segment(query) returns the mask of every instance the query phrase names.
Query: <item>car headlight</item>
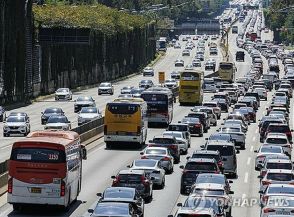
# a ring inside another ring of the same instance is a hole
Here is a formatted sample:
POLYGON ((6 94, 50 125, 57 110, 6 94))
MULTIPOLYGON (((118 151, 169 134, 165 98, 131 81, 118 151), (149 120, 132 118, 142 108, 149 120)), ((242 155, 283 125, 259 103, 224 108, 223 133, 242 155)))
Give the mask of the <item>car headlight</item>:
POLYGON ((43 119, 44 119, 48 118, 45 116, 40 117, 43 119))
POLYGON ((9 129, 9 128, 6 124, 3 128, 6 130, 9 129))
POLYGON ((25 129, 27 127, 25 126, 20 126, 20 129, 25 129))

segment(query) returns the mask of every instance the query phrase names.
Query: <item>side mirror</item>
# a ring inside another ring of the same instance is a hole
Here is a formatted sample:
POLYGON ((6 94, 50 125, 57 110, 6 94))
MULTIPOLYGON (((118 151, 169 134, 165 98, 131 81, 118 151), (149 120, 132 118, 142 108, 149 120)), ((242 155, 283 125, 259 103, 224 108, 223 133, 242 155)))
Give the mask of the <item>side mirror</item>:
POLYGON ((234 182, 231 180, 229 180, 229 183, 232 184, 234 182))
POLYGON ((178 123, 181 123, 181 121, 178 121, 178 123))
POLYGON ((182 207, 182 203, 177 203, 178 208, 179 207, 182 207))
POLYGON ((143 155, 145 153, 141 152, 140 151, 140 155, 143 155))
POLYGON ((115 176, 111 176, 111 179, 115 179, 117 177, 115 176))
POLYGON ((238 154, 241 152, 238 150, 235 152, 238 154))
POLYGON ((88 213, 94 213, 94 209, 88 209, 88 213))
POLYGON ((208 138, 205 138, 205 140, 208 140, 208 138))
POLYGON ((221 125, 224 125, 224 123, 221 123, 221 125))
POLYGON ((149 140, 149 143, 152 143, 153 141, 154 140, 149 140))
POLYGON ((258 150, 254 150, 255 153, 258 153, 258 150))
POLYGON ((291 132, 294 132, 293 128, 292 130, 291 128, 291 132))
POLYGON ((131 168, 131 166, 129 165, 127 165, 127 168, 131 168))
POLYGON ((223 161, 227 161, 227 158, 222 158, 223 161))
POLYGON ((83 145, 81 145, 81 152, 82 158, 83 160, 87 160, 87 150, 85 146, 83 145))
POLYGON ((192 157, 189 156, 187 156, 186 159, 188 160, 192 157))
POLYGON ((45 112, 41 112, 42 116, 44 113, 45 112))
POLYGON ((101 197, 102 197, 102 193, 97 193, 96 196, 101 197))
POLYGON ((234 194, 234 191, 229 191, 229 194, 234 194))
POLYGON ((258 176, 256 177, 260 179, 264 178, 260 175, 258 176))
POLYGON ((265 193, 261 190, 257 193, 261 194, 265 193))
POLYGON ((199 147, 204 149, 205 147, 206 146, 202 145, 199 147))
POLYGON ((178 167, 181 169, 184 169, 184 166, 182 165, 178 167))
POLYGON ((175 217, 173 215, 169 215, 166 217, 175 217))
POLYGON ((150 180, 154 181, 156 179, 153 177, 151 177, 150 180))

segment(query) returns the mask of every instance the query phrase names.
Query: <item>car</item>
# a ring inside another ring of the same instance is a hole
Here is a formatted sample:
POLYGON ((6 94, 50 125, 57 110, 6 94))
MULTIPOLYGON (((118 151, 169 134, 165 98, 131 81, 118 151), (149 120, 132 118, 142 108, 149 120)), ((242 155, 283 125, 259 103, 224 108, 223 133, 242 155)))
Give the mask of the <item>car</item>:
POLYGON ((215 93, 212 97, 213 102, 215 99, 224 99, 229 107, 230 105, 231 107, 231 101, 227 93, 215 93))
POLYGON ((209 51, 210 55, 218 55, 218 49, 216 47, 212 47, 208 49, 210 50, 209 51))
POLYGON ((244 124, 241 120, 235 119, 228 119, 227 121, 226 119, 222 125, 224 126, 228 126, 239 125, 241 128, 243 133, 246 133, 248 129, 248 125, 244 124))
POLYGON ((285 154, 282 147, 281 146, 267 145, 263 146, 263 145, 259 148, 260 149, 253 151, 257 153, 255 161, 255 170, 259 170, 264 167, 264 159, 269 155, 285 155, 285 154))
POLYGON ((235 57, 236 55, 236 60, 237 62, 240 61, 244 62, 245 60, 245 55, 244 51, 237 51, 235 57))
POLYGON ((267 101, 267 92, 265 88, 255 88, 254 91, 256 91, 259 95, 260 99, 265 99, 263 100, 267 101))
POLYGON ((174 46, 174 49, 181 49, 181 44, 180 43, 176 43, 174 46))
POLYGON ((230 134, 235 142, 235 145, 239 147, 244 150, 246 145, 245 140, 246 140, 246 136, 245 133, 242 132, 242 129, 240 125, 228 125, 221 127, 218 132, 223 133, 225 133, 230 134))
POLYGON ((190 50, 188 49, 184 49, 182 52, 182 56, 190 56, 190 50))
POLYGON ((207 61, 205 64, 205 70, 210 70, 215 71, 215 64, 214 64, 211 62, 207 61))
POLYGON ((215 113, 214 114, 214 109, 210 107, 200 106, 196 106, 191 109, 192 112, 205 112, 207 115, 209 119, 210 124, 213 126, 217 126, 217 117, 215 113))
POLYGON ((155 73, 153 68, 151 67, 145 67, 143 70, 143 76, 154 76, 155 73))
POLYGON ((175 61, 175 67, 184 67, 184 60, 179 60, 179 59, 175 61))
POLYGON ((131 94, 131 90, 135 87, 131 86, 126 86, 121 89, 121 94, 131 94))
POLYGON ((203 106, 213 108, 215 115, 216 113, 217 119, 220 119, 221 115, 221 109, 219 104, 215 101, 206 101, 208 102, 203 102, 202 104, 203 106))
POLYGON ((96 107, 96 104, 94 99, 90 96, 79 96, 75 101, 74 108, 74 112, 76 113, 80 111, 83 107, 96 107))
POLYGON ((91 216, 94 217, 108 216, 109 217, 115 216, 124 217, 137 217, 136 211, 132 204, 123 202, 98 202, 94 209, 89 209, 88 212, 91 213, 91 216))
POLYGON ((12 134, 20 134, 26 136, 30 133, 30 125, 29 121, 26 120, 25 116, 8 116, 4 122, 3 123, 3 135, 4 137, 8 137, 12 134))
POLYGON ((200 173, 221 173, 221 171, 215 159, 199 158, 191 158, 189 159, 188 159, 185 165, 186 166, 182 165, 180 167, 183 171, 181 178, 181 182, 180 193, 183 194, 189 193, 191 192, 191 188, 195 181, 195 180, 200 173))
POLYGON ((150 159, 159 160, 160 162, 160 166, 165 169, 166 172, 170 174, 173 172, 174 166, 174 159, 170 152, 168 148, 162 147, 146 147, 143 152, 140 152, 141 156, 141 159, 150 159))
POLYGON ((149 177, 144 170, 120 170, 116 176, 110 176, 113 180, 112 185, 112 187, 130 187, 136 189, 144 200, 147 201, 151 202, 153 197, 153 181, 152 183, 153 178, 149 177))
MULTIPOLYGON (((167 131, 177 131, 182 132, 187 136, 185 136, 188 142, 188 145, 190 149, 191 143, 191 139, 190 128, 195 126, 191 125, 193 126, 191 126, 190 127, 188 123, 170 123, 168 126, 167 131)), ((193 124, 193 121, 190 122, 193 124)))
POLYGON ((113 95, 114 93, 114 88, 112 84, 108 82, 104 82, 100 84, 98 88, 98 95, 104 94, 108 94, 113 95))
POLYGON ((43 111, 45 112, 41 112, 42 116, 41 114, 41 124, 44 125, 46 124, 48 120, 51 115, 64 115, 64 111, 60 108, 56 107, 49 107, 51 108, 47 108, 43 111))
POLYGON ((180 161, 180 149, 179 145, 178 145, 175 137, 171 136, 166 136, 160 135, 162 136, 156 136, 151 140, 149 140, 148 148, 149 147, 165 147, 169 150, 171 155, 172 155, 174 159, 174 163, 179 163, 180 161))
POLYGON ((140 217, 144 217, 144 201, 137 190, 133 188, 123 187, 109 187, 105 189, 103 193, 97 193, 98 198, 100 196, 98 204, 100 202, 122 202, 131 204, 134 209, 136 214, 140 217))
POLYGON ((0 121, 3 122, 6 118, 6 112, 3 106, 0 106, 0 121))
POLYGON ((221 185, 223 186, 223 188, 227 194, 229 194, 231 190, 231 188, 230 184, 234 182, 232 180, 228 180, 224 174, 205 173, 204 173, 197 175, 197 177, 195 183, 192 187, 192 192, 196 185, 198 184, 209 183, 221 185))
POLYGON ((200 59, 195 59, 193 60, 192 61, 192 65, 195 67, 201 67, 202 65, 200 59))
POLYGON ((189 156, 188 155, 187 159, 192 158, 202 158, 215 159, 221 171, 223 172, 224 168, 224 163, 222 159, 219 151, 209 150, 197 150, 192 153, 191 157, 189 156))
POLYGON ((174 79, 167 79, 166 81, 165 79, 164 86, 170 89, 174 89, 174 88, 178 87, 178 82, 174 79))
POLYGON ((46 130, 50 129, 59 130, 70 130, 71 128, 71 123, 67 118, 66 116, 62 115, 51 115, 48 120, 44 128, 46 130))
POLYGON ((213 78, 204 78, 203 84, 202 88, 203 86, 203 91, 211 92, 216 93, 217 89, 216 85, 213 78))
POLYGON ((220 105, 221 111, 222 112, 228 112, 229 108, 229 105, 226 99, 219 98, 215 98, 213 99, 212 100, 212 101, 218 103, 219 107, 220 105))
POLYGON ((186 116, 184 117, 187 118, 198 118, 203 126, 203 132, 206 133, 208 132, 208 128, 209 130, 211 125, 210 122, 210 118, 209 118, 207 113, 205 112, 191 112, 186 116))
MULTIPOLYGON (((292 175, 287 175, 283 177, 289 180, 293 180, 291 182, 291 184, 271 184, 266 187, 264 191, 259 191, 259 192, 261 195, 260 201, 261 207, 264 207, 266 205, 267 201, 270 196, 294 196, 293 176, 293 172, 292 171, 292 175)), ((280 216, 273 215, 272 217, 280 217, 280 216)), ((286 217, 286 215, 282 215, 281 217, 286 217)), ((279 177, 277 176, 276 176, 277 178, 279 177)))
POLYGON ((161 190, 162 189, 165 187, 165 171, 162 167, 161 165, 161 161, 152 159, 137 159, 139 160, 134 160, 132 164, 129 167, 132 171, 137 170, 144 170, 146 175, 153 179, 152 180, 153 184, 159 186, 161 190))
POLYGON ((72 93, 70 89, 68 88, 60 88, 56 90, 55 93, 55 99, 56 101, 61 100, 72 100, 72 93))
POLYGON ((292 131, 294 130, 290 130, 289 125, 285 123, 270 123, 267 128, 265 134, 265 139, 269 133, 282 133, 286 134, 287 137, 289 142, 292 143, 292 131))
POLYGON ((137 97, 140 98, 142 93, 145 89, 146 88, 132 88, 130 92, 130 93, 133 97, 137 97))
POLYGON ((292 145, 288 140, 287 135, 283 133, 268 133, 264 142, 264 145, 271 145, 282 146, 283 149, 285 153, 289 156, 291 156, 292 150, 292 145))
POLYGON ((173 136, 175 137, 180 148, 180 153, 186 155, 188 151, 189 146, 188 141, 187 137, 186 139, 186 134, 184 132, 176 131, 166 131, 161 135, 166 136, 173 136))
POLYGON ((78 126, 79 126, 86 123, 91 121, 95 119, 102 118, 102 114, 100 112, 98 108, 94 107, 83 107, 79 113, 78 114, 78 126))
POLYGON ((268 217, 271 215, 278 214, 283 216, 290 215, 293 213, 291 212, 294 208, 294 197, 290 196, 286 196, 282 195, 284 196, 271 196, 268 198, 266 203, 264 207, 262 208, 261 213, 261 217, 268 217), (271 212, 268 212, 268 210, 271 210, 271 212))
POLYGON ((203 150, 216 151, 220 153, 222 161, 223 161, 223 173, 229 175, 233 178, 237 178, 237 155, 239 152, 236 148, 234 143, 233 141, 217 140, 210 140, 212 139, 208 140, 206 144, 200 146, 203 150))
POLYGON ((292 170, 293 168, 292 163, 290 159, 280 159, 272 158, 268 158, 263 162, 263 166, 260 170, 260 177, 258 178, 262 179, 266 174, 269 170, 274 169, 278 169, 283 170, 281 169, 292 170))
POLYGON ((171 79, 179 80, 180 78, 180 73, 176 71, 171 72, 171 76, 170 74, 171 79))
POLYGON ((139 88, 142 88, 147 89, 155 85, 153 84, 152 80, 141 80, 139 83, 139 88))

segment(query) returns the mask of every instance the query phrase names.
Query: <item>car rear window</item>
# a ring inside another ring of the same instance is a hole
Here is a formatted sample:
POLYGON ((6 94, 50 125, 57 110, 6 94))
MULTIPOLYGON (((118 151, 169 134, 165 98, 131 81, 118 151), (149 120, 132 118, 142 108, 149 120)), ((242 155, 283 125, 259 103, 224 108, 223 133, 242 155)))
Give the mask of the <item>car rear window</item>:
POLYGON ((268 193, 271 194, 279 193, 284 194, 293 194, 294 196, 294 188, 292 187, 285 187, 287 186, 279 187, 271 187, 271 185, 268 189, 268 193))
POLYGON ((198 154, 194 154, 193 153, 192 158, 201 158, 212 159, 216 159, 214 160, 218 161, 220 160, 220 156, 218 155, 204 154, 200 154, 196 153, 198 154))
POLYGON ((174 144, 175 143, 173 139, 163 138, 154 138, 153 141, 154 143, 165 144, 174 144))
POLYGON ((188 131, 188 126, 184 125, 169 125, 168 127, 168 131, 188 131))
POLYGON ((290 181, 294 179, 294 175, 293 174, 283 173, 270 173, 267 175, 267 179, 273 180, 276 181, 290 181))
POLYGON ((292 168, 292 164, 290 163, 280 163, 274 162, 276 163, 267 163, 266 168, 269 169, 287 169, 291 170, 292 168))
POLYGON ((217 151, 216 150, 220 152, 221 156, 230 156, 234 154, 234 151, 233 146, 229 146, 215 145, 208 145, 207 148, 207 150, 213 150, 217 151))
POLYGON ((209 171, 216 171, 217 168, 215 164, 214 163, 202 162, 188 162, 185 167, 185 170, 192 170, 209 171))
POLYGON ((283 133, 288 132, 290 131, 289 126, 284 125, 283 127, 283 125, 279 126, 275 125, 269 125, 268 128, 269 131, 272 132, 279 132, 283 133))
POLYGON ((120 183, 141 183, 141 175, 133 174, 121 174, 120 173, 119 178, 120 183))
POLYGON ((266 141, 266 143, 277 144, 287 144, 287 139, 285 138, 267 138, 266 141))

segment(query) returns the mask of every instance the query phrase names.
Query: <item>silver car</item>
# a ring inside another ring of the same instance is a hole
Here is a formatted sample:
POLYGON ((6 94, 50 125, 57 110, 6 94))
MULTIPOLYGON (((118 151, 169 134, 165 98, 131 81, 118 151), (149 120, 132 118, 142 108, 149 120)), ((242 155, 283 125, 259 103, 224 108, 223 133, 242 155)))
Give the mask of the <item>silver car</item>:
POLYGON ((126 86, 121 89, 121 94, 131 94, 131 90, 135 87, 131 86, 126 86))
POLYGON ((138 160, 134 160, 131 166, 128 167, 132 170, 144 170, 147 175, 151 178, 153 178, 153 183, 156 185, 160 186, 161 189, 163 189, 165 185, 165 170, 161 167, 159 162, 158 160, 148 159, 142 159, 138 160))
POLYGON ((147 67, 143 69, 143 76, 154 76, 154 69, 151 67, 147 67))
POLYGON ((253 151, 257 153, 257 155, 255 161, 255 169, 258 170, 259 170, 264 167, 264 160, 267 156, 272 155, 285 155, 285 154, 282 147, 280 146, 269 145, 265 145, 260 147, 259 150, 257 150, 253 151))
POLYGON ((3 135, 4 137, 8 137, 12 134, 21 134, 25 136, 29 134, 30 130, 30 122, 26 120, 25 116, 8 116, 4 122, 3 129, 3 135))
POLYGON ((220 128, 219 132, 221 133, 225 133, 230 134, 235 142, 235 145, 240 147, 241 149, 245 149, 245 141, 246 137, 245 133, 242 132, 242 130, 241 126, 235 125, 228 125, 220 128))
POLYGON ((78 125, 81 125, 91 121, 95 119, 101 118, 102 116, 98 108, 94 107, 86 107, 82 108, 80 112, 78 114, 78 125))
POLYGON ((56 90, 55 94, 55 98, 56 102, 58 100, 72 100, 72 93, 69 88, 60 88, 56 90))
POLYGON ((114 93, 114 88, 112 84, 108 82, 104 82, 100 84, 98 88, 98 95, 104 94, 108 94, 113 95, 114 93))
POLYGON ((270 196, 267 200, 267 201, 266 205, 262 208, 261 213, 261 217, 268 217, 273 214, 285 216, 283 215, 290 215, 292 214, 292 210, 294 210, 294 197, 292 196, 286 196, 282 195, 284 196, 270 196), (273 210, 270 212, 268 212, 269 209, 273 210))
POLYGON ((63 130, 70 130, 71 128, 71 124, 69 120, 68 120, 66 116, 62 115, 53 115, 51 116, 50 116, 47 122, 47 123, 44 128, 46 130, 50 129, 63 130))
POLYGON ((141 155, 141 159, 148 159, 159 160, 160 162, 160 166, 165 169, 167 173, 171 174, 173 172, 174 166, 174 159, 170 152, 168 148, 162 147, 147 147, 144 151, 140 153, 141 155))

